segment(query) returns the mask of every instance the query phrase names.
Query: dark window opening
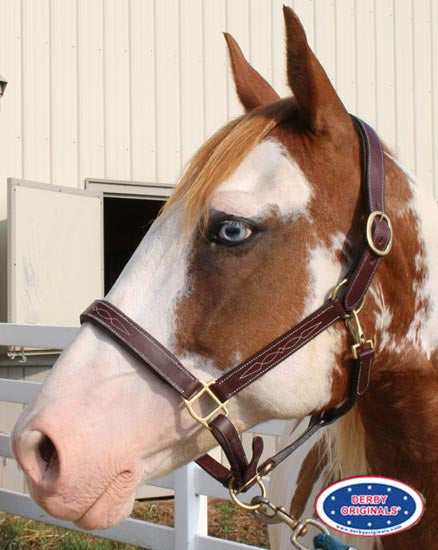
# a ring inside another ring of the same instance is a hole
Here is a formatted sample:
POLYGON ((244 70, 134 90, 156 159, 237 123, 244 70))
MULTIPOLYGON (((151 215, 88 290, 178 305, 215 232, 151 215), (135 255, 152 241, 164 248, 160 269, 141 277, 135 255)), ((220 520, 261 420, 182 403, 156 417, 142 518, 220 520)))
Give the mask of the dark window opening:
POLYGON ((105 294, 110 290, 126 264, 157 216, 164 203, 162 200, 155 200, 122 198, 104 197, 104 278, 105 294))

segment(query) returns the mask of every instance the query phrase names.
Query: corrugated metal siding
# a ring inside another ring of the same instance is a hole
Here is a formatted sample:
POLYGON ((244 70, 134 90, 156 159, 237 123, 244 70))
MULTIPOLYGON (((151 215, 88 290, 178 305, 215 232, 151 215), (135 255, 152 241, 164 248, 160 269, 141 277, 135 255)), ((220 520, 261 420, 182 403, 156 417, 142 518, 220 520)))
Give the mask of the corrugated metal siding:
MULTIPOLYGON (((11 176, 81 187, 85 177, 175 183, 181 168, 207 136, 240 111, 228 69, 223 29, 232 33, 257 69, 284 95, 288 93, 284 65, 284 35, 281 0, 61 0, 2 0, 0 7, 0 72, 10 80, 0 113, 0 256, 4 258, 4 220, 6 213, 6 177, 11 176)), ((396 150, 402 161, 432 189, 438 172, 438 2, 431 0, 298 0, 291 3, 302 19, 310 41, 349 110, 355 112, 377 127, 385 141, 396 150)), ((5 296, 5 274, 0 270, 0 295, 5 296)), ((0 304, 0 318, 5 318, 4 304, 0 304)))

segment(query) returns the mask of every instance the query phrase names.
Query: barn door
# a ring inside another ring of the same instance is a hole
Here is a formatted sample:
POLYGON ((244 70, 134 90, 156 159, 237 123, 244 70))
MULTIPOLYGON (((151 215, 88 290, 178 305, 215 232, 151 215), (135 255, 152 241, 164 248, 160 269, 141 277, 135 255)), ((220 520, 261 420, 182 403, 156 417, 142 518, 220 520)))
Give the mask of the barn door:
POLYGON ((103 296, 103 235, 102 194, 22 180, 9 179, 8 187, 8 322, 73 326, 79 324, 79 313, 95 299, 103 296))

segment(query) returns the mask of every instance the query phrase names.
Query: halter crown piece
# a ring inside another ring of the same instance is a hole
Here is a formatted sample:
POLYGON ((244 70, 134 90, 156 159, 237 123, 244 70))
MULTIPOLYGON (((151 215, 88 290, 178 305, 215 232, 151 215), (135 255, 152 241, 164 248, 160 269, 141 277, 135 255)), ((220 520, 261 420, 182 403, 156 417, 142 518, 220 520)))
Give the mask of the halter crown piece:
MULTIPOLYGON (((96 300, 80 317, 81 323, 90 322, 107 333, 138 360, 178 392, 192 417, 211 432, 225 453, 230 465, 229 470, 207 454, 196 461, 203 469, 229 489, 232 500, 245 509, 253 510, 264 521, 283 521, 289 524, 296 536, 304 533, 305 525, 292 518, 281 508, 274 507, 267 499, 262 477, 275 468, 318 430, 346 414, 368 387, 374 354, 373 342, 365 337, 359 321, 359 315, 367 291, 382 259, 391 249, 393 234, 391 223, 385 211, 385 175, 382 145, 375 131, 363 121, 352 115, 360 140, 362 151, 362 186, 368 215, 364 241, 356 262, 345 279, 339 283, 326 303, 291 329, 216 380, 206 383, 194 377, 176 357, 141 327, 106 300, 96 300), (349 356, 353 365, 351 374, 349 395, 342 404, 311 417, 308 427, 298 439, 259 465, 259 460, 263 450, 263 439, 257 435, 253 440, 252 458, 248 461, 236 429, 228 418, 227 402, 233 396, 287 358, 338 320, 344 320, 354 342, 349 356), (261 495, 253 499, 249 506, 236 497, 256 483, 260 486, 261 495), (194 408, 200 397, 209 398, 214 408, 202 417, 194 408)), ((300 543, 291 540, 300 549, 300 543)))

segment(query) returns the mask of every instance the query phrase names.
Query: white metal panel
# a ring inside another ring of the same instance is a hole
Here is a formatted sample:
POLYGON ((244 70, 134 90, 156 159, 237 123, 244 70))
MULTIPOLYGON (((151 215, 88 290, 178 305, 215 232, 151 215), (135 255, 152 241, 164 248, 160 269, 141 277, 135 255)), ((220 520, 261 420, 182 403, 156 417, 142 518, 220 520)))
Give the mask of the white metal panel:
POLYGON ((374 2, 365 1, 367 2, 356 2, 356 15, 355 28, 357 44, 356 52, 357 62, 357 85, 356 89, 357 103, 357 114, 366 120, 372 127, 376 125, 375 70, 376 53, 374 7, 374 2))
POLYGON ((50 0, 50 34, 51 56, 50 70, 51 134, 51 150, 50 157, 52 182, 74 187, 78 187, 78 126, 77 59, 77 9, 76 0, 50 0))
POLYGON ((336 35, 335 4, 334 0, 315 0, 315 12, 317 15, 314 20, 315 43, 314 48, 315 53, 328 75, 335 89, 337 85, 336 76, 337 78, 336 65, 336 35))
POLYGON ((250 61, 268 82, 272 82, 272 48, 273 44, 272 21, 272 5, 264 0, 250 0, 248 7, 249 13, 249 41, 250 61))
POLYGON ((411 170, 415 171, 415 141, 414 118, 414 95, 413 88, 414 84, 413 59, 414 45, 412 31, 412 2, 399 2, 394 5, 395 27, 395 69, 396 91, 396 137, 397 141, 396 152, 402 162, 411 170))
POLYGON ((175 0, 161 0, 155 3, 155 41, 156 69, 155 73, 156 83, 156 120, 158 121, 156 134, 157 174, 158 181, 164 183, 174 183, 181 169, 181 131, 180 76, 181 67, 180 62, 180 42, 179 3, 175 0))
POLYGON ((14 0, 5 0, 0 5, 0 65, 2 74, 8 81, 7 92, 1 100, 0 119, 0 149, 1 153, 0 172, 0 320, 6 320, 6 283, 7 279, 6 268, 6 238, 5 223, 7 203, 7 188, 6 183, 8 175, 13 174, 21 177, 22 169, 22 108, 21 61, 22 57, 21 8, 21 3, 14 0))
MULTIPOLYGON (((226 25, 226 29, 238 42, 246 58, 251 60, 250 44, 249 21, 249 0, 227 0, 226 25)), ((229 119, 242 114, 243 110, 236 93, 230 70, 228 73, 228 115, 229 119)), ((256 70, 259 67, 255 66, 256 70)))
POLYGON ((34 324, 79 325, 79 314, 94 299, 103 295, 103 257, 102 199, 100 195, 68 188, 11 180, 9 186, 10 206, 8 220, 9 253, 8 262, 9 291, 8 298, 8 321, 34 324))
POLYGON ((226 0, 211 0, 203 3, 204 59, 204 115, 205 137, 209 136, 228 121, 228 79, 229 71, 226 54, 225 41, 222 33, 226 28, 226 0))
POLYGON ((355 4, 349 0, 337 0, 335 4, 336 14, 336 89, 344 104, 348 111, 352 113, 357 113, 357 106, 356 87, 357 83, 356 74, 357 69, 356 62, 356 43, 355 20, 355 4))
MULTIPOLYGON (((225 67, 226 50, 221 31, 227 30, 233 34, 256 67, 284 94, 289 94, 284 67, 284 35, 281 0, 151 1, 105 0, 29 1, 22 3, 6 0, 0 4, 5 50, 11 55, 1 73, 12 75, 1 115, 3 136, 1 141, 9 152, 7 175, 20 175, 21 149, 16 142, 23 140, 23 164, 28 178, 71 184, 86 177, 135 178, 175 183, 183 162, 196 150, 204 135, 209 135, 228 118, 241 113, 229 72, 225 67), (23 28, 23 56, 19 45, 23 28)), ((377 126, 387 143, 395 145, 403 161, 431 186, 436 163, 437 85, 431 86, 437 78, 436 28, 438 24, 436 2, 422 0, 416 3, 366 0, 301 0, 292 3, 301 18, 309 39, 338 89, 347 107, 377 126)))
POLYGON ((155 78, 155 49, 154 0, 130 0, 130 52, 131 124, 131 150, 132 164, 131 178, 140 181, 157 181, 156 172, 156 130, 155 103, 156 99, 155 78))
POLYGON ((86 177, 104 177, 105 171, 104 142, 105 131, 103 57, 103 13, 102 0, 77 0, 78 4, 78 118, 79 144, 79 181, 82 183, 86 177))
POLYGON ((130 31, 129 14, 129 5, 126 1, 114 0, 104 0, 104 39, 105 109, 105 177, 113 179, 131 179, 130 125, 131 117, 130 86, 130 64, 129 35, 130 31))
POLYGON ((433 191, 433 119, 431 115, 432 109, 432 92, 431 37, 430 0, 416 0, 414 4, 413 17, 413 36, 415 44, 414 55, 414 99, 415 143, 415 154, 416 174, 419 180, 426 183, 433 191))
POLYGON ((376 121, 382 138, 389 147, 394 150, 396 143, 396 129, 395 118, 396 114, 395 91, 394 50, 394 25, 393 0, 379 0, 375 5, 375 21, 376 51, 378 54, 376 57, 376 121))
POLYGON ((436 196, 438 199, 438 2, 432 0, 431 6, 432 34, 431 32, 432 48, 432 90, 433 94, 432 99, 433 141, 433 146, 432 153, 434 161, 434 170, 432 184, 436 196))
POLYGON ((180 0, 180 42, 182 46, 180 50, 180 74, 181 128, 181 159, 182 165, 186 164, 193 154, 205 140, 204 127, 205 114, 204 110, 203 61, 203 23, 202 0, 180 0))
POLYGON ((38 181, 52 181, 51 172, 51 104, 50 68, 52 52, 49 27, 50 15, 49 0, 29 0, 22 2, 23 48, 22 71, 23 113, 23 130, 24 164, 22 176, 28 179, 32 178, 38 181))

